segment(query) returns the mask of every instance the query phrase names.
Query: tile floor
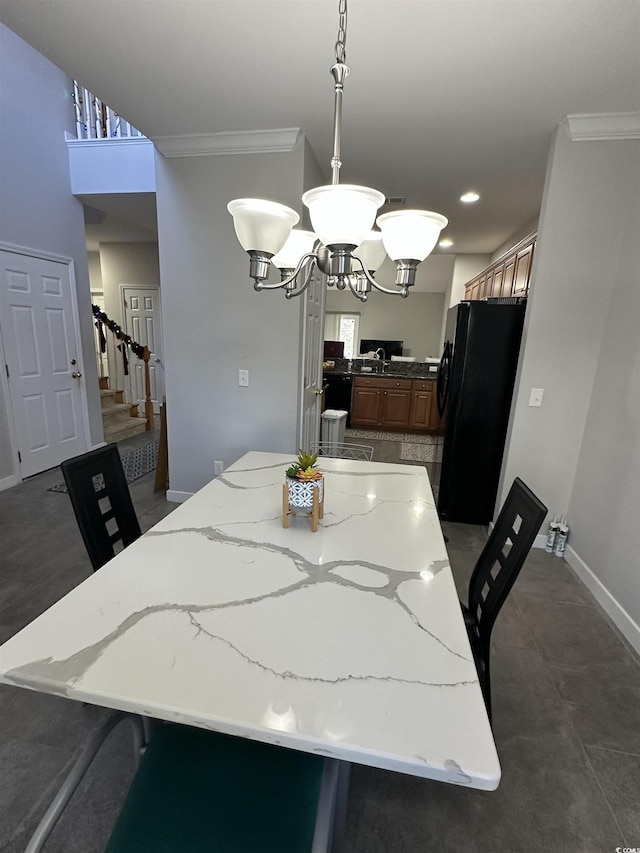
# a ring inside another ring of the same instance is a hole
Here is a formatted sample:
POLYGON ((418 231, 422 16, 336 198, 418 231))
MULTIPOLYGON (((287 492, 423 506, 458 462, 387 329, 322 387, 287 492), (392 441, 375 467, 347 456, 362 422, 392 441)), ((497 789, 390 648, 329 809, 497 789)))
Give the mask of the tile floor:
MULTIPOLYGON (((498 792, 479 792, 364 767, 353 767, 346 831, 339 853, 414 853, 460 851, 475 853, 613 853, 617 847, 640 847, 640 662, 563 560, 533 550, 494 628, 493 651, 494 734, 504 772, 498 792)), ((61 477, 52 470, 0 495, 0 643, 91 573, 67 495, 45 491, 61 477)), ((101 709, 12 687, 0 686, 0 852, 20 852, 84 738, 105 714, 101 709)), ((48 853, 97 853, 102 849, 133 772, 129 732, 122 726, 112 734, 45 848, 48 853)), ((486 531, 471 525, 445 524, 451 563, 462 596, 476 557, 483 544, 486 531)), ((153 491, 153 473, 130 485, 143 530, 151 526, 174 507, 153 491)), ((388 446, 374 456, 381 461, 400 452, 388 446)))

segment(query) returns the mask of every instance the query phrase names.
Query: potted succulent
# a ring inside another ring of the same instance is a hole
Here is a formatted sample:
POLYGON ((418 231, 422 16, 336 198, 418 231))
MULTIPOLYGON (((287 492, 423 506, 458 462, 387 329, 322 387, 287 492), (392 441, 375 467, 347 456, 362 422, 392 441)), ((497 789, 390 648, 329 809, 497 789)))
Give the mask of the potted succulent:
POLYGON ((323 475, 316 467, 318 454, 300 451, 297 458, 286 470, 286 477, 283 492, 283 524, 287 528, 289 515, 299 512, 312 515, 312 531, 317 530, 317 519, 323 517, 324 485, 323 475))

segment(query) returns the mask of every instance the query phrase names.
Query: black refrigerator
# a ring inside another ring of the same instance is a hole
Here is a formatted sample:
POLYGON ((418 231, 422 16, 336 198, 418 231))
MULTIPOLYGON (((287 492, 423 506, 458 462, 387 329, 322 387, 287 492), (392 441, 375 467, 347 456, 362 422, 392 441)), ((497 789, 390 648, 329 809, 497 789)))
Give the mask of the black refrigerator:
POLYGON ((443 520, 486 525, 493 518, 521 340, 526 305, 524 301, 516 303, 512 299, 508 301, 463 301, 448 311, 443 354, 438 377, 437 398, 440 412, 447 412, 438 503, 438 511, 443 520))

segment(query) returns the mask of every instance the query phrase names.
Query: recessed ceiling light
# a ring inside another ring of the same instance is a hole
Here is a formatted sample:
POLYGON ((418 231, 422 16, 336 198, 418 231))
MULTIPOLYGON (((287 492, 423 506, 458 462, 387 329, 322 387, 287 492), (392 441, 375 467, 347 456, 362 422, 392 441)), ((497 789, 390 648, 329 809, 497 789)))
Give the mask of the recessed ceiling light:
POLYGON ((471 191, 464 193, 460 198, 460 201, 467 203, 472 203, 478 201, 480 197, 478 193, 471 191))
POLYGON ((444 239, 439 242, 439 246, 442 248, 449 248, 453 245, 453 241, 449 239, 444 239))

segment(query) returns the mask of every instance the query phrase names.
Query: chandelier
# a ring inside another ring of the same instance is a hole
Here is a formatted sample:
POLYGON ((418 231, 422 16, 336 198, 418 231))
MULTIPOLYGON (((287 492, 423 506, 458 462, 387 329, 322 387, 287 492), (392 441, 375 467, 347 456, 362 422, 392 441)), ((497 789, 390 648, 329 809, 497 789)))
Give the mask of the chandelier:
POLYGON ((339 0, 339 24, 334 63, 330 70, 334 80, 334 106, 332 184, 309 190, 302 195, 302 201, 308 209, 313 231, 293 229, 301 217, 293 209, 274 201, 248 198, 231 200, 227 207, 233 218, 237 238, 250 257, 250 274, 256 291, 283 288, 287 299, 303 294, 309 284, 315 267, 328 276, 327 284, 341 290, 348 289, 364 303, 372 287, 387 294, 407 297, 415 279, 417 267, 431 252, 448 220, 438 213, 420 210, 394 211, 375 217, 385 200, 384 194, 369 187, 339 183, 342 106, 344 82, 350 71, 346 61, 347 0, 339 0), (384 260, 386 253, 396 264, 395 289, 384 287, 373 276, 384 260), (278 283, 265 283, 272 265, 279 270, 281 279, 278 283), (374 219, 380 230, 372 230, 374 219))

